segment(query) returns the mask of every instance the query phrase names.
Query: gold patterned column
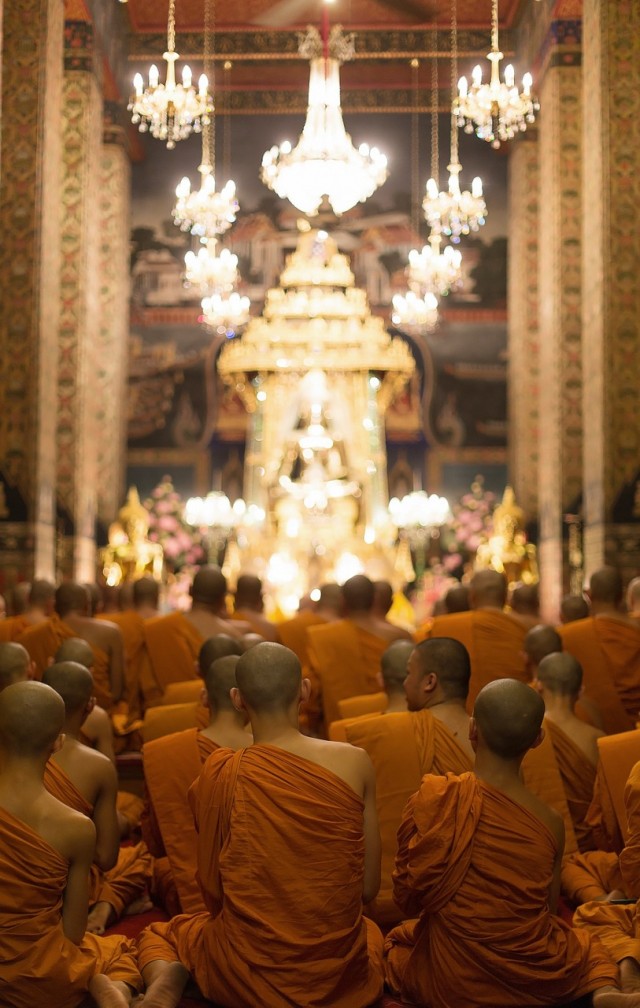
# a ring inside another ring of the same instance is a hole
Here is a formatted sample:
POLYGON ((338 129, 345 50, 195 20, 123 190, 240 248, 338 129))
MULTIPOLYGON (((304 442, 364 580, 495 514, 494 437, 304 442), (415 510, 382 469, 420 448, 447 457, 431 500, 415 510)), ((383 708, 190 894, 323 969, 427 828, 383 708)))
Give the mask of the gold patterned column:
POLYGON ((97 418, 99 435, 97 445, 98 515, 106 526, 115 520, 123 497, 124 457, 126 430, 126 389, 128 353, 129 315, 130 163, 125 144, 126 133, 119 122, 118 108, 115 103, 105 102, 104 131, 101 152, 100 206, 100 297, 97 372, 98 385, 97 418))
POLYGON ((530 520, 537 514, 538 498, 540 351, 538 316, 538 253, 539 193, 539 147, 537 130, 529 129, 512 149, 509 160, 509 272, 508 276, 509 394, 509 471, 516 498, 530 520))
POLYGON ((63 161, 62 180, 62 254, 59 341, 57 433, 58 454, 57 473, 57 494, 61 520, 64 526, 64 549, 58 553, 59 574, 90 582, 95 577, 95 527, 97 508, 98 441, 112 433, 98 430, 97 413, 99 386, 97 373, 100 324, 100 243, 101 223, 97 197, 101 180, 102 98, 98 75, 100 63, 95 49, 93 26, 85 21, 67 21, 65 25, 65 55, 62 122, 63 161))
POLYGON ((0 193, 0 375, 0 566, 7 577, 54 576, 55 491, 55 439, 57 340, 60 280, 60 132, 63 38, 63 0, 14 0, 3 6, 2 45, 2 103, 0 193))
POLYGON ((626 575, 637 574, 640 557, 640 496, 637 483, 640 457, 640 243, 640 6, 636 0, 584 0, 584 185, 585 189, 583 330, 585 445, 584 463, 585 565, 588 574, 604 562, 621 564, 626 575))
POLYGON ((540 170, 539 262, 538 281, 540 345, 540 390, 539 489, 541 594, 543 613, 548 621, 556 619, 560 600, 569 583, 563 538, 563 514, 576 507, 582 487, 581 244, 582 184, 581 67, 576 24, 572 22, 568 38, 562 21, 551 25, 549 57, 540 92, 541 111, 539 116, 540 170))

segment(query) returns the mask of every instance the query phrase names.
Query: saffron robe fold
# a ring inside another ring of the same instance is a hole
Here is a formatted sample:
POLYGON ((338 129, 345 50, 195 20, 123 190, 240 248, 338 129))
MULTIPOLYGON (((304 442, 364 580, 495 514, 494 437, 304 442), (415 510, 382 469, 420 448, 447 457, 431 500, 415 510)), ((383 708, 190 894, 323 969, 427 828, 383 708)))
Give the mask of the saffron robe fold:
POLYGON ((368 714, 382 714, 386 711, 388 704, 388 697, 385 691, 369 694, 361 696, 355 696, 338 701, 338 710, 341 719, 358 717, 368 714))
POLYGON ((381 658, 390 641, 362 629, 349 619, 343 619, 323 625, 309 628, 307 646, 312 687, 320 697, 325 725, 339 719, 338 701, 350 697, 379 692, 382 687, 381 658))
POLYGON ((143 685, 145 691, 145 704, 149 706, 160 702, 167 684, 197 678, 195 663, 204 640, 200 633, 185 615, 179 611, 168 615, 152 618, 146 621, 144 627, 146 647, 149 658, 148 682, 146 676, 143 685))
POLYGON ((466 647, 470 657, 471 669, 467 709, 471 714, 475 699, 480 690, 490 682, 500 678, 514 678, 527 682, 524 664, 523 645, 526 629, 523 623, 513 616, 495 609, 480 609, 435 617, 417 636, 419 640, 437 637, 450 637, 456 639, 466 647))
MULTIPOLYGON (((65 640, 79 637, 78 633, 55 613, 48 620, 36 624, 25 631, 19 641, 27 650, 36 667, 36 677, 40 679, 61 645, 65 640)), ((93 676, 94 691, 98 705, 110 713, 114 705, 109 674, 110 662, 108 654, 95 644, 89 643, 94 656, 93 676)))
POLYGON ((0 620, 0 642, 17 642, 31 625, 27 619, 22 615, 10 617, 0 620))
POLYGON ((383 926, 399 922, 403 918, 393 898, 392 876, 397 848, 397 833, 406 803, 419 787, 425 773, 444 774, 448 772, 461 773, 471 769, 472 761, 445 725, 425 709, 417 712, 393 713, 351 722, 346 727, 346 741, 367 751, 375 767, 377 808, 382 843, 381 884, 377 898, 366 908, 369 915, 383 926))
POLYGON ((142 980, 136 964, 134 943, 120 936, 100 937, 87 933, 78 946, 65 937, 62 922, 62 906, 68 871, 68 862, 29 826, 2 809, 0 816, 0 1002, 4 1008, 76 1008, 85 1003, 89 982, 95 974, 104 973, 112 980, 126 982, 139 991, 142 987, 142 980))
POLYGON ((525 787, 543 802, 560 814, 564 822, 565 834, 564 856, 578 852, 578 847, 571 817, 553 745, 549 734, 545 734, 541 743, 526 753, 521 766, 521 774, 525 787))
POLYGON ((364 853, 363 802, 342 779, 314 763, 273 746, 255 745, 235 753, 223 748, 210 756, 190 793, 198 829, 198 872, 208 912, 152 925, 138 939, 140 969, 155 959, 180 960, 191 972, 204 996, 225 1008, 301 1008, 365 1008, 382 994, 381 934, 361 913, 364 853))
POLYGON ((325 624, 327 621, 310 610, 304 610, 295 616, 278 624, 278 630, 282 644, 294 652, 299 659, 303 668, 308 667, 307 632, 310 627, 325 624))
POLYGON ((421 915, 390 932, 386 944, 386 978, 393 991, 412 1003, 440 1008, 553 1005, 574 1000, 600 987, 616 983, 617 969, 605 951, 584 932, 576 932, 548 910, 548 897, 557 850, 555 840, 546 826, 532 813, 501 792, 469 774, 425 777, 419 792, 410 799, 398 836, 399 846, 394 882, 396 899, 409 915, 421 915))
POLYGON ((181 704, 161 705, 149 708, 146 712, 141 731, 143 742, 146 744, 156 739, 191 728, 206 727, 209 720, 209 711, 199 703, 183 703, 181 704))
MULTIPOLYGON (((151 880, 152 858, 143 842, 134 846, 120 847, 116 864, 110 871, 103 871, 94 862, 91 867, 89 886, 89 907, 100 901, 108 902, 113 908, 117 917, 121 916, 127 906, 144 892, 151 880)), ((57 800, 91 819, 93 808, 76 787, 66 773, 54 760, 50 759, 45 767, 44 782, 46 788, 57 800)))
POLYGON ((147 674, 148 658, 146 648, 144 627, 145 621, 136 610, 127 610, 120 612, 107 614, 96 617, 116 624, 121 630, 123 640, 125 660, 125 689, 123 698, 126 702, 129 721, 140 719, 144 713, 144 703, 143 684, 147 674))
POLYGON ((167 856, 183 913, 196 913, 205 909, 202 893, 195 877, 197 866, 196 854, 197 838, 192 812, 187 797, 189 787, 199 775, 208 756, 218 748, 215 742, 194 728, 160 738, 143 746, 143 763, 148 800, 143 821, 143 837, 155 857, 167 856))
POLYGON ((640 707, 640 629, 614 618, 602 615, 575 621, 557 627, 563 642, 563 648, 580 662, 583 672, 583 685, 585 692, 599 707, 603 718, 604 730, 609 734, 627 731, 634 728, 640 707))
POLYGON ((584 753, 562 729, 547 717, 544 722, 545 729, 549 734, 554 750, 579 850, 583 852, 593 850, 596 846, 591 830, 585 819, 592 800, 596 774, 596 768, 589 760, 584 753))
POLYGON ((591 850, 584 853, 575 853, 563 858, 561 877, 561 886, 563 895, 573 906, 602 898, 615 889, 623 890, 623 882, 619 866, 619 856, 615 853, 596 850, 591 850))
POLYGON ((624 795, 624 788, 633 767, 640 758, 640 729, 598 739, 599 762, 597 770, 592 802, 588 812, 587 818, 599 849, 613 851, 619 855, 627 840, 627 825, 624 795))

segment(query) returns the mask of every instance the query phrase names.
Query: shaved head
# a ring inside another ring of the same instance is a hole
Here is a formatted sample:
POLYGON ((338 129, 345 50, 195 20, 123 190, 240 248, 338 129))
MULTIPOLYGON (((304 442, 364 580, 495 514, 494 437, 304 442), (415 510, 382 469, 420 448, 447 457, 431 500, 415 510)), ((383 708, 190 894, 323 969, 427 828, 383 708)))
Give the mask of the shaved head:
POLYGON ((146 604, 157 607, 159 596, 159 585, 152 577, 143 577, 133 583, 132 590, 132 600, 134 607, 140 606, 146 604))
POLYGON ((510 679, 499 679, 490 683, 481 690, 476 699, 473 716, 480 736, 491 753, 504 759, 518 759, 531 747, 538 737, 544 716, 545 708, 542 698, 536 691, 521 681, 510 679))
POLYGON ((35 759, 49 756, 55 741, 64 728, 65 714, 64 704, 60 696, 48 686, 42 683, 30 681, 14 683, 0 693, 0 746, 9 756, 35 759))
POLYGON ((63 582, 58 588, 55 593, 55 611, 62 618, 70 612, 76 612, 82 615, 88 615, 90 606, 90 600, 86 585, 74 582, 63 582))
POLYGON ((542 659, 537 672, 537 678, 549 692, 555 695, 571 697, 577 697, 581 688, 583 675, 581 665, 573 656, 566 652, 554 652, 542 659))
POLYGON ((23 646, 15 642, 2 642, 0 646, 0 691, 17 682, 26 680, 30 663, 30 656, 23 646))
POLYGON ((560 617, 562 624, 587 618, 590 613, 590 608, 586 599, 581 595, 567 595, 562 598, 560 605, 560 617))
POLYGON ((43 682, 57 692, 62 698, 67 716, 71 716, 85 707, 93 695, 94 689, 93 677, 86 667, 76 662, 66 661, 54 663, 43 672, 43 682))
POLYGON ((559 652, 563 650, 563 644, 561 636, 552 626, 544 624, 540 624, 531 628, 525 636, 523 644, 524 651, 532 662, 537 665, 548 655, 554 652, 559 652))
POLYGON ((78 663, 91 671, 95 663, 95 657, 92 649, 88 642, 81 638, 67 638, 60 646, 54 656, 55 663, 64 662, 69 662, 78 663))
POLYGON ((264 642, 264 638, 259 634, 252 632, 242 635, 241 642, 242 654, 257 645, 264 642))
POLYGON ((193 602, 213 606, 218 606, 224 602, 227 590, 227 582, 219 567, 211 565, 204 565, 195 574, 190 591, 193 602))
POLYGON ((248 708, 258 714, 273 714, 286 712, 299 695, 301 683, 301 665, 296 655, 289 649, 277 643, 263 642, 253 647, 242 655, 236 667, 237 686, 248 708))
POLYGON ((254 575, 243 574, 238 577, 235 595, 235 603, 237 607, 245 606, 252 608, 258 607, 262 608, 263 604, 262 589, 262 582, 260 578, 254 575))
POLYGON ((506 604, 507 592, 507 582, 504 575, 494 570, 485 570, 474 573, 470 583, 470 600, 472 609, 484 606, 490 606, 502 608, 506 604))
POLYGON ((31 587, 28 582, 22 582, 13 586, 10 595, 11 609, 12 615, 19 615, 25 612, 29 601, 31 587))
POLYGON ((513 611, 520 614, 538 616, 540 607, 539 592, 537 585, 526 585, 522 584, 514 588, 511 597, 511 607, 513 611))
POLYGON ((346 612, 365 611, 370 611, 373 605, 375 588, 372 581, 365 575, 357 575, 347 580, 342 587, 342 591, 346 612))
POLYGON ((592 573, 589 584, 589 591, 592 602, 603 602, 608 604, 617 605, 622 601, 623 595, 623 583, 621 575, 618 569, 612 566, 605 566, 592 573))
POLYGON ((44 579, 37 579, 32 582, 29 595, 29 604, 34 607, 42 608, 46 608, 53 605, 55 598, 55 586, 50 582, 44 579))
POLYGON ((469 591, 468 586, 460 584, 449 589, 444 597, 444 609, 446 613, 454 613, 466 611, 470 610, 469 591))
POLYGON ((386 690, 390 691, 401 690, 407 674, 407 663, 410 655, 414 648, 413 642, 408 640, 398 640, 391 643, 382 655, 381 660, 381 670, 386 690))
POLYGON ((221 658, 228 656, 239 656, 242 652, 240 641, 226 634, 219 634, 204 641, 200 649, 198 660, 199 671, 202 678, 206 680, 206 676, 213 662, 221 658))
POLYGON ((382 580, 374 582, 374 605, 378 613, 383 616, 387 614, 393 603, 393 587, 388 581, 382 580))
POLYGON ((234 707, 230 695, 231 689, 237 686, 236 675, 236 667, 240 659, 239 655, 230 655, 216 659, 211 665, 204 678, 206 692, 210 706, 216 711, 227 710, 234 711, 234 707))
POLYGON ((318 604, 320 608, 335 610, 337 612, 341 611, 343 603, 343 594, 342 589, 337 583, 326 583, 320 587, 320 596, 318 604))
POLYGON ((440 637, 428 639, 415 646, 416 663, 422 677, 432 673, 437 676, 438 683, 447 700, 459 699, 466 701, 468 694, 471 670, 469 655, 465 646, 453 638, 440 637))

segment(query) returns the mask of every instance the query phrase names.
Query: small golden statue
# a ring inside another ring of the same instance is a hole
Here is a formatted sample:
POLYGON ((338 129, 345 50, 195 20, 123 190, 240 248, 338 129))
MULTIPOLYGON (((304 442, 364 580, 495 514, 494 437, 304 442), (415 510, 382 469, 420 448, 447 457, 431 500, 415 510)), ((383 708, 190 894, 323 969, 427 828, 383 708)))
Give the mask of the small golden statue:
POLYGON ((474 570, 493 569, 506 575, 510 588, 518 583, 533 584, 539 581, 536 549, 535 545, 528 543, 522 527, 524 520, 524 510, 517 505, 514 492, 511 486, 506 486, 501 504, 496 507, 493 513, 494 533, 487 542, 479 545, 474 564, 474 570))
POLYGON ((162 546, 147 539, 150 515, 140 501, 137 487, 130 487, 125 505, 119 511, 118 520, 109 527, 109 545, 99 552, 99 558, 106 584, 110 586, 117 586, 124 582, 132 582, 146 575, 151 575, 157 582, 162 580, 164 558, 162 546))

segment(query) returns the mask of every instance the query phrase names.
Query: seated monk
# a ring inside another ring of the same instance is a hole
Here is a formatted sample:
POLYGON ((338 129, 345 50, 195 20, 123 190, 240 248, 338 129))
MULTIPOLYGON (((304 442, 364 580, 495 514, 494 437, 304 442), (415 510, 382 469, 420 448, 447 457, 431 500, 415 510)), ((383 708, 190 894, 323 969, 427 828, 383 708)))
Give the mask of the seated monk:
MULTIPOLYGON (((36 579, 28 588, 28 592, 24 609, 10 617, 0 622, 0 641, 18 640, 26 630, 49 619, 52 615, 54 610, 55 586, 50 582, 43 579, 36 579)), ((15 588, 23 588, 22 584, 15 588)))
POLYGON ((594 1008, 622 1008, 640 1005, 640 996, 621 999, 617 986, 617 968, 602 947, 555 916, 564 838, 562 819, 525 788, 519 771, 525 752, 540 742, 544 707, 541 697, 521 681, 502 679, 486 686, 477 697, 469 734, 476 753, 475 771, 460 775, 427 776, 407 805, 399 832, 394 887, 396 899, 407 915, 415 917, 391 931, 386 940, 386 979, 392 991, 413 1004, 441 1008, 463 1005, 485 1006, 559 1005, 592 993, 594 1008))
POLYGON ((233 620, 242 621, 248 624, 252 632, 257 633, 263 640, 275 642, 280 641, 277 626, 264 616, 264 602, 261 578, 247 574, 242 574, 238 577, 234 601, 233 620))
POLYGON ((347 698, 338 702, 338 709, 343 719, 350 719, 365 714, 376 714, 402 712, 407 710, 407 702, 404 687, 404 682, 407 675, 407 664, 414 647, 413 641, 401 640, 391 643, 381 657, 381 673, 385 692, 378 694, 366 694, 360 697, 347 698), (377 698, 377 704, 371 704, 377 698))
MULTIPOLYGON (((537 679, 538 667, 543 658, 550 654, 563 651, 563 639, 555 628, 546 624, 538 624, 530 629, 524 638, 523 647, 526 680, 532 683, 537 679)), ((584 693, 584 689, 581 689, 580 696, 575 707, 575 713, 580 719, 598 729, 603 730, 602 712, 592 699, 584 693)))
POLYGON ((444 597, 444 612, 449 614, 453 613, 469 611, 470 607, 469 589, 467 585, 459 584, 449 588, 444 597))
POLYGON ((284 621, 278 625, 278 632, 282 643, 296 654, 301 663, 303 670, 308 667, 307 636, 307 631, 309 627, 318 625, 339 619, 342 614, 342 590, 337 584, 329 583, 321 586, 318 602, 311 608, 301 608, 297 615, 291 619, 284 621))
POLYGON ((235 708, 231 699, 231 689, 236 686, 235 671, 239 656, 234 655, 215 659, 204 678, 203 701, 209 716, 208 726, 202 729, 193 728, 144 744, 143 755, 147 802, 143 819, 143 836, 154 858, 168 857, 171 880, 175 894, 167 892, 167 876, 165 872, 162 888, 166 900, 163 904, 168 911, 177 905, 177 912, 194 913, 205 909, 202 893, 196 879, 196 852, 197 838, 187 795, 188 788, 198 776, 207 757, 218 748, 240 749, 250 743, 252 737, 245 731, 246 715, 235 708))
POLYGON ((424 642, 412 649, 404 684, 409 710, 402 713, 389 713, 368 719, 353 720, 346 726, 347 741, 367 751, 373 763, 377 780, 377 805, 382 845, 382 879, 379 895, 367 911, 383 927, 397 922, 403 917, 393 899, 391 878, 397 846, 396 836, 406 802, 417 789, 425 773, 462 773, 473 766, 473 752, 468 741, 469 718, 465 709, 470 671, 468 654, 460 643, 444 637, 424 642))
POLYGON ((89 671, 79 663, 65 662, 52 665, 44 673, 44 682, 62 697, 65 709, 65 733, 63 743, 45 766, 44 785, 59 800, 92 819, 96 838, 94 862, 92 866, 88 905, 90 909, 87 927, 89 931, 100 934, 126 911, 135 912, 150 906, 146 893, 151 874, 151 859, 143 843, 133 847, 119 848, 120 833, 116 807, 117 777, 113 765, 104 755, 82 744, 78 737, 86 715, 94 706, 93 681, 89 671))
POLYGON ((605 730, 610 734, 633 729, 640 714, 640 627, 637 622, 622 612, 623 584, 618 570, 613 567, 603 567, 591 576, 588 593, 591 603, 591 617, 566 624, 559 628, 565 650, 572 654, 581 663, 586 691, 602 710, 605 730))
POLYGON ((119 936, 100 938, 86 932, 89 870, 94 857, 95 827, 90 820, 54 798, 43 786, 44 766, 62 743, 65 713, 62 699, 50 688, 39 682, 19 682, 7 687, 0 696, 0 917, 0 979, 2 1008, 80 1008, 89 992, 99 1008, 126 1008, 143 985, 136 965, 134 944, 119 936))
POLYGON ((512 589, 510 597, 510 608, 512 613, 518 616, 523 623, 530 628, 538 625, 541 621, 539 592, 537 584, 518 584, 512 589))
POLYGON ((34 670, 29 654, 23 646, 16 642, 0 642, 0 692, 10 685, 32 678, 34 670))
POLYGON ((35 663, 37 675, 40 679, 63 641, 69 638, 82 638, 91 646, 94 656, 93 674, 95 695, 99 705, 109 713, 120 700, 124 689, 124 652, 121 632, 116 625, 87 616, 89 599, 85 586, 72 582, 64 582, 55 592, 55 611, 51 618, 28 629, 23 635, 21 640, 35 663))
POLYGON ((417 633, 418 639, 441 637, 449 637, 457 640, 465 646, 470 656, 471 670, 468 705, 470 709, 479 690, 491 680, 506 677, 514 677, 526 681, 522 652, 522 644, 528 627, 517 614, 504 612, 507 593, 507 582, 504 575, 489 569, 475 573, 470 584, 470 611, 438 616, 417 633))
POLYGON ((176 1008, 190 973, 205 996, 224 1008, 287 1008, 312 1002, 337 1008, 363 1008, 374 1003, 382 992, 381 933, 362 916, 362 901, 374 898, 379 882, 379 841, 375 808, 375 777, 367 754, 351 747, 302 736, 298 730, 298 704, 309 688, 295 655, 281 645, 265 642, 245 653, 236 666, 237 689, 232 690, 236 707, 249 713, 255 744, 235 753, 225 748, 211 754, 190 794, 198 831, 198 870, 207 912, 149 926, 139 937, 139 964, 148 987, 142 1008, 176 1008))
POLYGON ((590 614, 590 607, 588 601, 581 595, 573 595, 569 594, 564 596, 561 600, 560 605, 560 623, 564 624, 587 618, 590 614))
POLYGON ((638 929, 638 901, 640 897, 640 762, 633 767, 626 785, 624 797, 629 830, 627 840, 619 859, 620 880, 619 887, 608 893, 605 899, 587 903, 579 907, 574 916, 574 926, 585 930, 599 939, 613 958, 618 963, 622 990, 638 995, 640 988, 640 933, 638 929))
POLYGON ((194 665, 203 642, 209 638, 223 633, 239 640, 248 627, 235 624, 227 618, 225 609, 227 588, 226 579, 217 566, 203 566, 196 573, 190 589, 192 608, 186 612, 179 611, 145 621, 145 639, 150 662, 150 675, 145 694, 145 706, 152 706, 160 702, 166 686, 170 683, 196 678, 194 665))
POLYGON ((592 800, 598 761, 598 750, 597 739, 605 734, 576 717, 574 709, 580 693, 582 681, 582 670, 577 660, 567 653, 556 652, 545 656, 538 666, 536 684, 545 704, 545 728, 550 734, 563 783, 578 845, 580 852, 594 849, 596 845, 589 826, 585 819, 592 800))
POLYGON ((122 634, 125 658, 125 688, 124 697, 128 717, 130 721, 143 717, 145 690, 148 686, 149 672, 149 660, 146 648, 144 628, 146 621, 158 616, 159 584, 152 578, 147 576, 139 579, 131 585, 131 597, 132 607, 99 616, 116 624, 120 629, 122 634))
POLYGON ((345 618, 322 626, 310 627, 308 631, 308 650, 316 716, 322 709, 326 725, 339 718, 337 704, 339 700, 354 696, 379 692, 382 685, 380 665, 382 654, 393 640, 412 640, 407 632, 372 615, 374 588, 372 581, 364 575, 357 575, 344 582, 343 591, 345 618))

